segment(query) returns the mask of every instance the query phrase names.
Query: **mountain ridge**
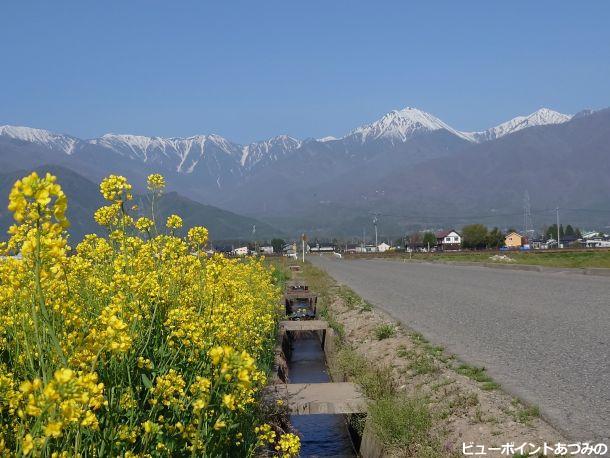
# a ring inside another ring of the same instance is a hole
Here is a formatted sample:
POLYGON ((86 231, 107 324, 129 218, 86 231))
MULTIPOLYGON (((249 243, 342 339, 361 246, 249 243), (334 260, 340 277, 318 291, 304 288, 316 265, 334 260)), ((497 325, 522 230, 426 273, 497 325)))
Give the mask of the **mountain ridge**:
POLYGON ((376 121, 356 128, 343 137, 299 140, 284 134, 264 141, 241 145, 216 135, 200 135, 183 139, 110 134, 71 146, 74 137, 63 138, 47 131, 8 127, 0 128, 0 166, 6 171, 38 166, 42 163, 55 163, 75 170, 95 182, 110 173, 126 175, 137 189, 144 190, 148 173, 163 173, 169 187, 195 200, 270 222, 280 221, 292 230, 301 232, 308 227, 308 221, 319 221, 316 231, 348 225, 356 232, 353 215, 376 211, 380 208, 390 212, 389 202, 400 210, 409 201, 412 212, 440 211, 491 212, 503 199, 515 206, 515 196, 528 186, 539 191, 547 205, 555 205, 556 194, 547 193, 544 186, 539 189, 533 177, 537 171, 531 167, 544 168, 544 180, 552 180, 552 172, 559 176, 568 176, 561 166, 570 163, 584 187, 588 177, 600 185, 594 191, 601 192, 609 181, 599 174, 595 162, 585 160, 574 163, 564 150, 569 141, 564 132, 575 131, 582 144, 570 144, 571 149, 586 158, 604 162, 598 151, 607 151, 607 146, 598 138, 610 128, 608 117, 609 110, 583 111, 572 117, 547 109, 541 109, 527 116, 520 116, 485 131, 465 133, 457 131, 436 117, 414 108, 393 111, 376 121), (485 153, 496 150, 516 160, 498 168, 499 160, 485 153), (488 180, 490 173, 496 177, 487 182, 493 191, 489 193, 478 187, 477 182, 488 180), (455 194, 455 202, 445 207, 440 193, 455 194), (555 151, 562 151, 564 163, 555 159, 555 151), (473 169, 472 173, 461 170, 466 162, 473 169), (467 159, 474 153, 480 155, 478 162, 467 159), (295 224, 288 224, 287 215, 291 215, 295 224), (64 147, 70 154, 57 152, 64 147), (418 183, 415 188, 404 182, 418 183), (531 151, 532 161, 524 153, 531 151), (463 181, 453 179, 461 174, 463 181), (504 191, 514 188, 511 194, 504 191))
MULTIPOLYGON (((0 127, 0 136, 37 144, 72 155, 81 144, 112 149, 122 155, 145 162, 157 160, 163 156, 181 160, 174 166, 177 173, 191 173, 197 165, 197 155, 203 156, 208 144, 214 145, 217 149, 231 157, 238 159, 241 166, 250 167, 267 158, 264 153, 273 153, 278 157, 299 148, 305 141, 283 134, 243 145, 216 134, 201 134, 185 137, 168 137, 107 133, 99 137, 88 139, 82 139, 66 134, 60 134, 48 130, 22 126, 4 125, 0 127)), ((478 142, 499 138, 527 127, 565 122, 572 117, 543 107, 527 116, 519 116, 483 131, 475 132, 466 132, 455 129, 430 113, 411 107, 406 107, 400 110, 392 110, 377 120, 357 127, 341 138, 323 137, 315 141, 324 142, 356 139, 363 143, 367 140, 387 139, 404 142, 418 133, 443 129, 467 141, 478 142)))

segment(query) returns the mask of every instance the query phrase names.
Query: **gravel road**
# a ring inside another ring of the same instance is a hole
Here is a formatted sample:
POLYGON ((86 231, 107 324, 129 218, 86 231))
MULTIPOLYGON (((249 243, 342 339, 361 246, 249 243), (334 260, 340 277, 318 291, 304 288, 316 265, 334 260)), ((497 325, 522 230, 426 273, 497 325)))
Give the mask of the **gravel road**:
POLYGON ((539 407, 543 416, 572 440, 610 440, 610 278, 577 275, 566 272, 540 273, 479 267, 377 260, 344 260, 310 255, 309 261, 324 269, 340 283, 347 285, 368 301, 390 314, 409 328, 420 332, 432 342, 443 345, 465 362, 486 367, 490 375, 507 391, 539 407))

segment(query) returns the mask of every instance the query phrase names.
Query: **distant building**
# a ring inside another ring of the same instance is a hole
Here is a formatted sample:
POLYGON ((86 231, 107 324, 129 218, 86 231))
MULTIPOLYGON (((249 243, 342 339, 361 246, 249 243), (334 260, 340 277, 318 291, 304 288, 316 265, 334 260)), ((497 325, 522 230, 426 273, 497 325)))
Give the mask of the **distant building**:
POLYGON ((229 245, 216 245, 216 243, 213 247, 213 251, 217 253, 230 254, 234 253, 233 252, 233 246, 229 245))
POLYGON ((345 248, 344 252, 349 253, 356 253, 358 248, 360 247, 359 245, 355 244, 347 244, 345 247, 345 248))
POLYGON ((561 237, 560 236, 560 240, 561 248, 567 248, 565 247, 575 246, 577 247, 581 245, 579 239, 576 235, 565 235, 561 237))
POLYGON ((309 250, 311 251, 309 252, 334 252, 335 250, 335 246, 331 244, 323 244, 317 243, 316 245, 310 246, 309 250))
POLYGON ((532 249, 537 250, 543 249, 547 249, 548 247, 547 242, 542 239, 538 238, 536 238, 531 240, 530 244, 532 249))
POLYGON ((297 254, 297 250, 296 243, 292 243, 294 244, 285 244, 282 249, 282 254, 285 256, 289 257, 296 258, 297 254))
POLYGON ((232 254, 236 256, 245 256, 249 254, 249 250, 247 246, 243 246, 243 247, 236 248, 232 250, 232 254))
POLYGON ((598 238, 589 238, 582 241, 582 242, 586 248, 610 248, 610 241, 600 237, 596 237, 598 238))
POLYGON ((356 253, 368 253, 377 252, 377 246, 373 245, 358 245, 355 250, 356 253))
POLYGON ((273 246, 262 246, 260 247, 259 248, 259 253, 264 254, 273 254, 274 252, 273 246))
POLYGON ((507 248, 512 249, 520 248, 524 243, 524 237, 519 234, 516 232, 512 232, 506 235, 504 243, 507 248))
POLYGON ((457 251, 461 249, 462 237, 457 231, 453 230, 446 231, 436 232, 437 245, 438 249, 445 251, 457 251))
POLYGON ((595 231, 590 231, 583 234, 582 235, 582 239, 587 240, 593 239, 594 240, 608 240, 609 235, 595 231))
POLYGON ((391 247, 390 245, 384 242, 383 242, 377 246, 377 251, 380 252, 384 252, 388 251, 391 247))

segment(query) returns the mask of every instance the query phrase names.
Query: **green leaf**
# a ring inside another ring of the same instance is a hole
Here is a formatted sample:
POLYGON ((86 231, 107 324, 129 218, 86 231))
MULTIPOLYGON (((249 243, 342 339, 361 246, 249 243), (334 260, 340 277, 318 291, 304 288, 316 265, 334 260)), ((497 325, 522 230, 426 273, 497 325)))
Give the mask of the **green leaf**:
POLYGON ((146 374, 142 374, 142 381, 145 387, 148 389, 152 388, 152 383, 151 381, 146 374))

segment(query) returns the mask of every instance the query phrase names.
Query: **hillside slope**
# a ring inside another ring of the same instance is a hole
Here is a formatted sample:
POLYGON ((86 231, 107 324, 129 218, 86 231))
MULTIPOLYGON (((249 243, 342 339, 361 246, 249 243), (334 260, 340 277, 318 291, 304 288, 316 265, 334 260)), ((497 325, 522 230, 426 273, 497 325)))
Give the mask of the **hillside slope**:
MULTIPOLYGON (((283 234, 268 224, 208 205, 204 205, 173 192, 168 192, 157 203, 157 218, 163 227, 164 221, 170 214, 175 213, 183 217, 185 230, 196 225, 202 225, 208 228, 212 240, 230 240, 243 238, 249 240, 252 236, 252 228, 255 224, 257 238, 266 239, 283 234)), ((93 212, 106 203, 100 194, 98 184, 65 167, 52 165, 34 168, 40 174, 50 172, 58 177, 58 181, 68 197, 68 217, 71 223, 69 231, 73 241, 79 241, 87 233, 99 233, 104 230, 93 220, 93 212)), ((30 173, 31 169, 27 171, 21 170, 0 174, 0 227, 1 239, 5 239, 7 230, 13 222, 12 214, 7 210, 8 196, 14 182, 18 179, 30 173)), ((134 195, 134 201, 139 204, 139 213, 150 214, 148 197, 141 195, 134 195)))

